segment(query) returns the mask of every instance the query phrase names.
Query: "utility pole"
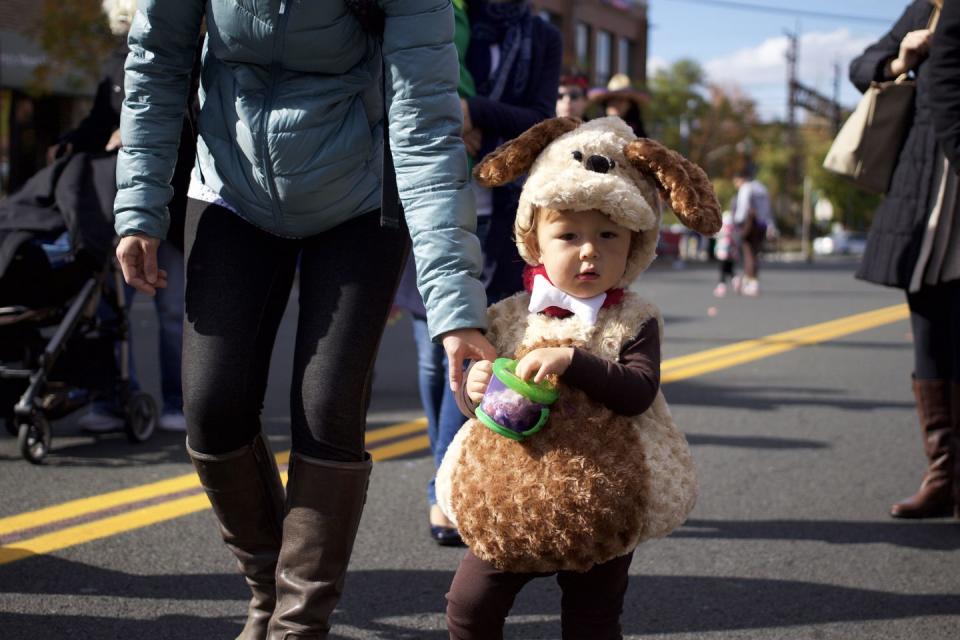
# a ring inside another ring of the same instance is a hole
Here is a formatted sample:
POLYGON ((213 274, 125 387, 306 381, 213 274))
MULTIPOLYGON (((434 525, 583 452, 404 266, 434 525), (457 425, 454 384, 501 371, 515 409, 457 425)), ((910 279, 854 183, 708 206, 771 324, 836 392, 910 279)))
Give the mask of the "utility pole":
POLYGON ((787 110, 787 142, 789 149, 789 159, 786 177, 785 194, 792 220, 796 210, 790 196, 799 180, 799 164, 800 156, 799 149, 800 145, 798 131, 796 109, 798 102, 797 94, 799 86, 797 78, 797 64, 799 56, 799 45, 797 32, 785 32, 788 39, 788 47, 786 52, 788 83, 787 110))
POLYGON ((834 79, 833 96, 834 108, 833 127, 834 137, 838 133, 842 123, 843 114, 840 104, 841 78, 841 67, 839 61, 834 61, 834 79))

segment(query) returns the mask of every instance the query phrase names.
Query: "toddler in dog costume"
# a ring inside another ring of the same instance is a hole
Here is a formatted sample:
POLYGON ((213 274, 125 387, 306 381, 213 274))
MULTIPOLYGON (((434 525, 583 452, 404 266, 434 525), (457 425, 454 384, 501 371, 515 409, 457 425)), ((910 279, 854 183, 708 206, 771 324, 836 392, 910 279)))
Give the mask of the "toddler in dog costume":
POLYGON ((651 140, 638 139, 619 118, 603 118, 584 125, 566 117, 543 122, 485 159, 474 174, 493 185, 529 171, 517 213, 514 237, 527 264, 526 290, 489 307, 490 339, 501 355, 518 359, 516 375, 529 381, 555 380, 561 393, 543 430, 523 441, 514 441, 489 430, 472 416, 493 374, 490 361, 474 362, 458 395, 462 410, 471 418, 453 441, 437 474, 438 503, 457 525, 469 549, 457 571, 448 595, 447 620, 451 639, 502 639, 505 619, 519 590, 533 578, 555 574, 563 592, 561 604, 563 639, 621 638, 620 619, 633 549, 644 539, 663 536, 684 522, 695 501, 697 489, 692 459, 684 435, 676 428, 659 387, 661 316, 655 306, 627 288, 653 260, 660 219, 659 191, 665 191, 683 223, 708 234, 719 229, 719 206, 701 169, 651 140))

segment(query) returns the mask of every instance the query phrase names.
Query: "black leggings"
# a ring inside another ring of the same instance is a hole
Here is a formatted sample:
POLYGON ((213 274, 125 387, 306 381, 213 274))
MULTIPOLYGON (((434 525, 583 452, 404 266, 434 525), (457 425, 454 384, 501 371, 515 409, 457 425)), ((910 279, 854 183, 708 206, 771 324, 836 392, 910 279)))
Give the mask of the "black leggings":
POLYGON ((190 200, 186 213, 186 289, 183 355, 184 404, 190 448, 202 453, 219 454, 233 451, 250 442, 261 430, 260 416, 267 384, 271 352, 299 264, 299 305, 290 404, 292 450, 305 455, 328 460, 355 461, 363 460, 364 430, 374 361, 409 246, 407 229, 381 229, 379 211, 365 214, 325 232, 303 239, 284 239, 259 229, 223 207, 190 200))
POLYGON ((907 293, 908 306, 910 307, 915 357, 915 378, 923 380, 939 379, 960 382, 960 284, 948 284, 926 287, 915 293, 907 293))

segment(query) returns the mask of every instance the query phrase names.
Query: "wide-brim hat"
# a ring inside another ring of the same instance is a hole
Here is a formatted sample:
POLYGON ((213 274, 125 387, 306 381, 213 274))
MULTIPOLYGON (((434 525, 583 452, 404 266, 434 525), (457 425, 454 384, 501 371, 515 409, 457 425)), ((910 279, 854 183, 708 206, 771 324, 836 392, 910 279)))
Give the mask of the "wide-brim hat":
POLYGON ((611 77, 605 89, 595 89, 590 91, 588 97, 591 104, 601 105, 605 105, 607 101, 615 97, 628 99, 635 104, 638 108, 644 106, 649 100, 649 94, 643 91, 634 88, 629 77, 621 72, 611 77))

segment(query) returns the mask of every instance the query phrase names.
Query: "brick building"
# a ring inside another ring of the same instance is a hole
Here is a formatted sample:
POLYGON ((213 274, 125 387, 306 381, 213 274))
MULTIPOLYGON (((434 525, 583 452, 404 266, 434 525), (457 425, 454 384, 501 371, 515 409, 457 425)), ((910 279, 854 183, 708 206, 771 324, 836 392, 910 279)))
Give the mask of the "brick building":
POLYGON ((531 4, 547 19, 560 29, 563 39, 563 62, 565 68, 577 67, 587 73, 593 85, 602 87, 614 73, 626 73, 638 88, 646 87, 647 38, 648 30, 648 4, 646 0, 531 0, 531 4))

